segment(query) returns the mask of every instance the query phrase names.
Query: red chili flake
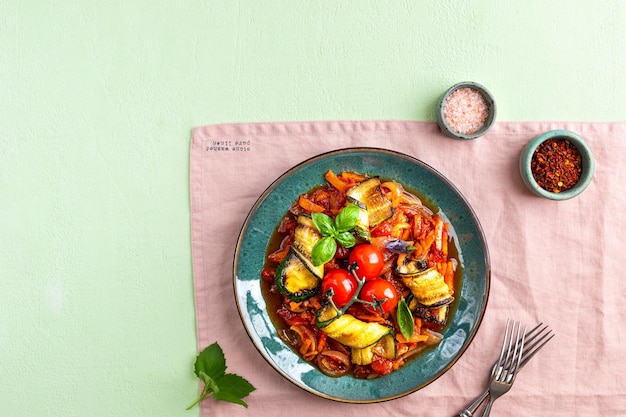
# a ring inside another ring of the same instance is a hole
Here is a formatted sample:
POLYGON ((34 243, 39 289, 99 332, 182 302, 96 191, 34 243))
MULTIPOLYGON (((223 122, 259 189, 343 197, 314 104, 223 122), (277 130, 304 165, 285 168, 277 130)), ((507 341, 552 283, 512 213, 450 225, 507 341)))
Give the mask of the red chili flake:
POLYGON ((575 186, 581 177, 582 169, 582 158, 580 153, 576 147, 567 139, 549 139, 538 146, 534 152, 531 161, 531 171, 535 180, 540 187, 550 192, 557 193, 568 190, 575 186))

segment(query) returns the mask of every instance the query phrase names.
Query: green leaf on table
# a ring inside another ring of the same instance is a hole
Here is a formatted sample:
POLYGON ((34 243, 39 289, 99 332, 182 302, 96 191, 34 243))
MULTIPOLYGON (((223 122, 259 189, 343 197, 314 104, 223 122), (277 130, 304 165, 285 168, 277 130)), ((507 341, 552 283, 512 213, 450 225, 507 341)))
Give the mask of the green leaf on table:
POLYGON ((413 316, 404 298, 403 298, 398 302, 397 309, 397 319, 400 330, 405 339, 409 340, 413 336, 415 324, 413 316))
POLYGON ((225 357, 221 348, 217 343, 213 343, 202 351, 197 357, 195 364, 195 373, 197 377, 204 380, 201 376, 202 373, 213 379, 215 379, 225 373, 226 367, 225 357))
POLYGON ((189 410, 206 398, 212 396, 217 400, 226 401, 242 405, 247 408, 248 406, 242 399, 256 389, 245 379, 235 374, 226 374, 226 363, 224 354, 220 346, 215 342, 206 348, 197 356, 194 368, 194 372, 199 379, 203 381, 204 387, 200 395, 196 401, 187 408, 189 410))
POLYGON ((256 389, 245 379, 235 374, 225 374, 218 382, 220 388, 219 392, 214 393, 214 397, 218 400, 226 401, 242 405, 247 408, 249 406, 242 399, 256 389))

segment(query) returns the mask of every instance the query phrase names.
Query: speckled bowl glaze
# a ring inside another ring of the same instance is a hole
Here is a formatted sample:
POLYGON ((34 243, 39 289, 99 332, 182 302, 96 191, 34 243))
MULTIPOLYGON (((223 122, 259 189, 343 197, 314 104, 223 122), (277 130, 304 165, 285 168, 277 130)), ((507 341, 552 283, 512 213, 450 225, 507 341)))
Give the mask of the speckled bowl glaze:
POLYGON ((242 322, 255 347, 272 367, 295 385, 322 398, 349 403, 369 403, 390 400, 416 391, 437 379, 457 361, 472 341, 483 318, 488 298, 490 279, 490 262, 484 234, 477 218, 470 205, 453 184, 428 165, 410 156, 387 150, 371 148, 349 148, 320 155, 305 161, 283 174, 257 200, 244 223, 237 243, 233 266, 235 298, 242 322), (266 302, 261 291, 260 275, 268 242, 275 228, 292 203, 299 195, 324 182, 324 173, 330 169, 337 171, 353 171, 397 180, 410 189, 418 190, 435 205, 451 224, 451 234, 459 250, 459 260, 464 273, 449 325, 445 328, 443 340, 436 348, 416 358, 399 370, 381 378, 370 380, 357 379, 350 376, 335 378, 328 377, 302 359, 280 339, 266 309, 266 302))
POLYGON ((475 82, 466 81, 458 83, 449 88, 441 97, 438 103, 437 112, 437 122, 443 134, 456 139, 469 140, 477 138, 485 134, 491 127, 496 119, 497 111, 496 103, 494 98, 487 88, 480 84, 475 82), (452 129, 448 124, 444 116, 444 107, 447 99, 454 91, 465 87, 470 88, 480 93, 488 105, 488 116, 482 128, 472 134, 463 134, 452 129))
POLYGON ((584 191, 590 183, 594 174, 595 168, 595 161, 591 149, 585 139, 576 133, 566 130, 551 130, 538 135, 526 144, 521 153, 519 163, 519 169, 523 181, 531 192, 538 196, 557 201, 570 199, 578 195, 584 191), (531 163, 534 151, 540 144, 550 139, 567 139, 577 148, 581 155, 582 159, 582 172, 581 177, 576 185, 572 188, 563 192, 555 193, 545 190, 538 185, 533 176, 531 168, 531 163))

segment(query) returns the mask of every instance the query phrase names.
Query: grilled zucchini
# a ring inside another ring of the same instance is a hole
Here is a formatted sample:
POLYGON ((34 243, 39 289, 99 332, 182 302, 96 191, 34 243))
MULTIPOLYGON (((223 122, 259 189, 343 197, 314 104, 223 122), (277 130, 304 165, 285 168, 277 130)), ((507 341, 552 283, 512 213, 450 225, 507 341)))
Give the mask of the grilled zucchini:
POLYGON ((421 306, 429 308, 436 308, 451 303, 453 300, 452 292, 444 280, 444 276, 434 268, 430 268, 426 270, 416 273, 401 275, 403 283, 409 288, 415 299, 421 306))
POLYGON ((360 320, 349 314, 344 314, 334 318, 328 325, 321 328, 328 336, 342 344, 352 348, 364 348, 372 345, 380 340, 384 336, 393 332, 393 329, 376 322, 365 322, 360 320))
POLYGON ((367 365, 372 363, 376 357, 379 357, 387 359, 395 359, 396 355, 396 346, 394 334, 385 334, 379 341, 372 345, 364 348, 351 348, 351 354, 352 362, 357 365, 367 365))
POLYGON ((297 225, 294 234, 294 241, 292 244, 292 249, 304 264, 310 271, 313 275, 322 280, 324 273, 324 265, 314 266, 312 259, 312 251, 314 246, 322 237, 312 220, 309 216, 304 215, 300 215, 297 220, 297 225))
POLYGON ((319 291, 321 284, 321 280, 312 273, 296 254, 292 251, 277 269, 275 278, 277 287, 281 294, 285 295, 291 300, 297 302, 305 300, 313 296, 319 291))
POLYGON ((347 201, 358 206, 360 210, 359 218, 355 229, 358 235, 366 240, 370 240, 369 229, 378 225, 392 216, 393 214, 392 202, 384 196, 380 187, 381 183, 379 177, 374 177, 365 180, 347 191, 346 196, 347 201))

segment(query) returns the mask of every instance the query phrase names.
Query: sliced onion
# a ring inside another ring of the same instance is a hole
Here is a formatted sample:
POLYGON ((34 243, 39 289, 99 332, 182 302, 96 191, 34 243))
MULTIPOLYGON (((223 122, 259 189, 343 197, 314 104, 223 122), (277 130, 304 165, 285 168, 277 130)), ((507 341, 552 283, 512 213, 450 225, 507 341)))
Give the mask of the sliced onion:
POLYGON ((297 326, 291 326, 291 329, 299 335, 301 342, 297 347, 302 355, 305 356, 311 350, 315 350, 317 343, 316 337, 312 330, 307 327, 308 326, 299 325, 297 326))
POLYGON ((291 329, 281 329, 278 333, 279 337, 287 344, 292 347, 297 348, 303 343, 298 333, 291 329))
POLYGON ((350 358, 345 353, 334 350, 326 350, 319 353, 317 357, 317 364, 321 372, 328 376, 335 377, 342 376, 348 373, 351 368, 350 358))
POLYGON ((424 205, 422 201, 416 196, 408 192, 404 191, 400 199, 400 203, 407 204, 413 206, 423 212, 431 216, 434 214, 428 207, 424 205))
POLYGON ((424 329, 423 332, 430 337, 424 342, 427 346, 432 346, 437 344, 443 339, 443 335, 430 329, 424 329))
POLYGON ((409 350, 401 355, 399 355, 398 359, 402 360, 406 360, 411 357, 423 351, 427 346, 424 344, 419 344, 413 349, 409 350))

